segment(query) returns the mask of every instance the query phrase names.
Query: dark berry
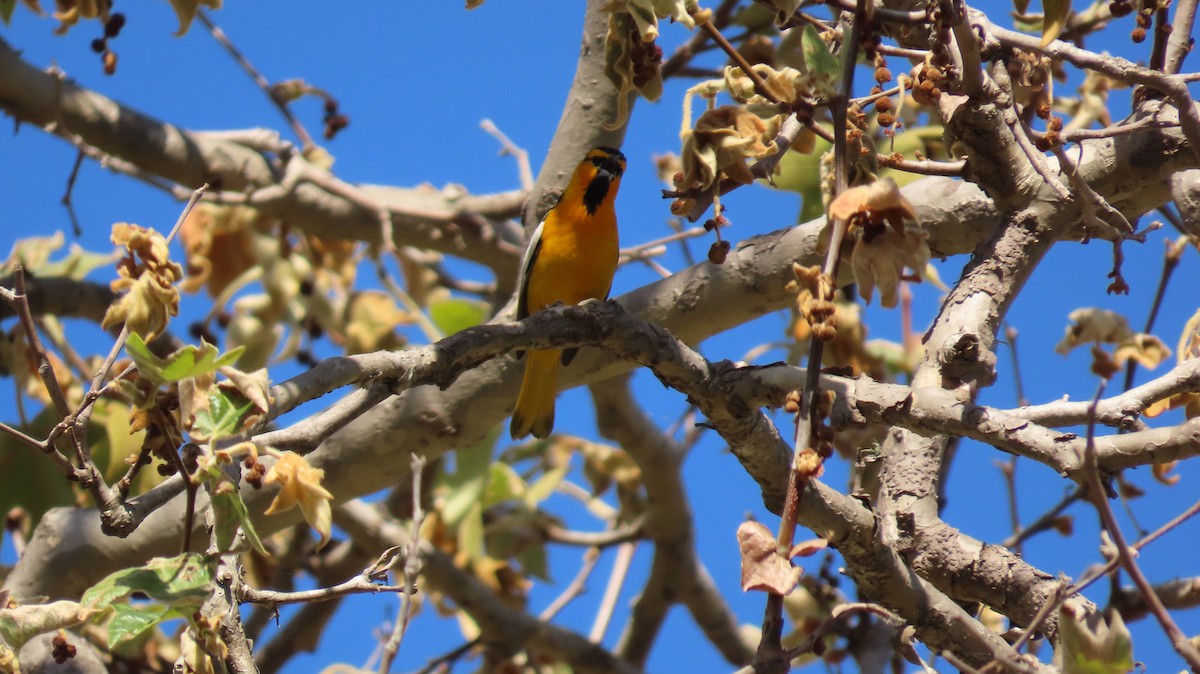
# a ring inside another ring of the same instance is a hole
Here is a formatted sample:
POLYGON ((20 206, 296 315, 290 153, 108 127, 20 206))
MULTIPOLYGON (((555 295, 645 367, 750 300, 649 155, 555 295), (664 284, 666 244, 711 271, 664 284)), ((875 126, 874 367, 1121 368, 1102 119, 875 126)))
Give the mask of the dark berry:
POLYGON ((105 33, 106 37, 116 37, 124 26, 126 22, 125 14, 120 13, 114 13, 105 25, 105 33))
POLYGON ((91 41, 91 48, 94 52, 99 53, 103 53, 107 48, 106 38, 97 38, 91 41))

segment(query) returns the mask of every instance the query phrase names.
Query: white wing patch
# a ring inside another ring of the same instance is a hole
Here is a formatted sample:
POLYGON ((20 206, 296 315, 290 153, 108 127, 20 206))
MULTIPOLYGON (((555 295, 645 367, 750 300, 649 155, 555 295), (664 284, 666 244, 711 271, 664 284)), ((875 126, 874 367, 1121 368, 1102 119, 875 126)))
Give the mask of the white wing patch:
POLYGON ((518 298, 517 315, 518 320, 524 319, 530 315, 527 296, 529 280, 534 262, 541 245, 541 240, 545 223, 544 219, 535 229, 524 254, 522 264, 518 298))

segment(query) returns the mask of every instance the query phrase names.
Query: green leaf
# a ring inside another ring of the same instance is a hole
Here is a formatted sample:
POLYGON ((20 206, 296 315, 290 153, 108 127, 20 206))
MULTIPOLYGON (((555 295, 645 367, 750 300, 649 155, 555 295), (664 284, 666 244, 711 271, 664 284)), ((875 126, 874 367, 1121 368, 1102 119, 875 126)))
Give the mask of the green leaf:
POLYGON ((509 464, 497 462, 490 465, 490 473, 487 487, 483 493, 482 501, 485 508, 509 501, 521 498, 525 493, 527 488, 525 482, 509 464))
POLYGON ((253 403, 237 392, 214 387, 208 396, 208 409, 197 411, 191 433, 194 440, 208 442, 235 434, 241 430, 241 419, 254 408, 253 403))
POLYGON ((244 345, 237 347, 222 356, 216 347, 205 342, 199 347, 188 345, 170 355, 165 359, 160 358, 151 352, 141 336, 136 333, 130 333, 126 346, 126 351, 134 361, 141 374, 161 384, 177 382, 187 378, 197 377, 214 372, 221 367, 234 364, 245 349, 244 345))
POLYGON ((1070 0, 1043 0, 1043 8, 1044 12, 1042 28, 1042 46, 1046 46, 1060 35, 1065 26, 1071 11, 1071 5, 1070 0))
POLYGON ((812 153, 802 153, 791 151, 785 152, 778 165, 780 171, 768 185, 777 189, 795 192, 801 195, 803 200, 798 222, 807 222, 824 214, 824 206, 822 202, 820 168, 821 156, 832 149, 832 144, 817 136, 812 153))
MULTIPOLYGON (((913 158, 916 152, 920 152, 930 159, 945 159, 945 130, 939 125, 926 125, 907 129, 895 135, 891 141, 879 141, 879 152, 885 154, 898 153, 908 158, 913 158)), ((879 178, 890 177, 901 187, 922 178, 920 174, 889 168, 883 168, 878 172, 879 178)))
POLYGON ((138 638, 161 622, 170 619, 184 616, 169 606, 156 603, 135 605, 119 604, 113 606, 114 616, 108 625, 108 647, 111 649, 138 638))
POLYGON ((552 582, 548 570, 547 552, 544 543, 535 543, 526 546, 521 550, 517 557, 524 572, 534 576, 546 582, 552 582))
POLYGON ((829 92, 836 91, 836 82, 840 74, 841 66, 838 58, 831 53, 827 45, 812 25, 805 25, 801 37, 802 51, 807 72, 814 78, 815 82, 822 81, 831 88, 829 92))
POLYGON ((455 455, 455 472, 451 474, 443 473, 438 480, 438 489, 446 494, 440 513, 449 527, 454 528, 461 522, 471 508, 479 503, 490 477, 489 467, 491 463, 492 451, 499 434, 499 427, 495 427, 484 440, 472 447, 458 450, 455 455))
POLYGON ((528 488, 524 496, 524 503, 532 509, 552 494, 565 477, 569 469, 569 464, 546 472, 528 488))
POLYGON ((468 559, 475 560, 483 558, 485 550, 484 539, 485 531, 483 521, 483 507, 481 502, 475 500, 463 515, 457 527, 457 541, 459 550, 467 554, 468 559))
POLYGON ((16 4, 16 0, 0 0, 0 18, 6 25, 10 23, 11 17, 14 12, 16 4))
POLYGON ((219 551, 232 551, 238 528, 241 528, 246 539, 255 550, 265 556, 269 555, 256 531, 248 509, 236 485, 226 483, 211 490, 211 500, 215 521, 214 530, 219 551))
POLYGON ((150 598, 172 606, 199 607, 208 595, 213 578, 213 567, 204 556, 196 553, 187 553, 171 558, 154 558, 145 565, 114 572, 84 592, 81 602, 86 608, 106 609, 134 593, 140 593, 150 598))
POLYGON ((1093 612, 1081 620, 1079 616, 1084 612, 1078 601, 1070 600, 1059 611, 1060 640, 1059 644, 1063 674, 1124 674, 1134 668, 1131 636, 1124 624, 1119 613, 1113 612, 1111 620, 1106 622, 1101 612, 1093 612))
MULTIPOLYGON (((0 434, 0 512, 7 512, 14 507, 22 507, 30 516, 34 527, 45 513, 55 507, 75 505, 75 497, 70 485, 51 461, 36 449, 7 434, 0 434)), ((40 412, 29 424, 18 427, 21 431, 35 438, 45 438, 61 417, 50 406, 40 412)), ((94 433, 95 425, 89 424, 88 442, 100 441, 100 434, 94 433)))
POLYGON ((489 304, 479 301, 453 297, 429 302, 429 314, 432 321, 446 337, 465 329, 482 323, 488 316, 489 304))

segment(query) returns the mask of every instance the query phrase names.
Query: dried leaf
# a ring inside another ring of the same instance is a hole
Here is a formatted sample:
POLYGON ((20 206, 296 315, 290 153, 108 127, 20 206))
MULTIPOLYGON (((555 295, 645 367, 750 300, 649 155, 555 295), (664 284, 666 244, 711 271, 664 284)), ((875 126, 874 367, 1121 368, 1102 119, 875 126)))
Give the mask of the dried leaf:
POLYGON ((1091 343, 1121 343, 1131 338, 1133 334, 1125 317, 1115 312, 1098 308, 1080 308, 1071 312, 1068 317, 1072 324, 1067 327, 1063 340, 1055 347, 1056 353, 1065 354, 1079 345, 1091 343))
POLYGON ((373 289, 354 293, 347 306, 345 331, 347 355, 371 352, 379 350, 396 350, 404 345, 405 340, 395 332, 395 327, 412 322, 409 314, 399 308, 390 295, 373 289))
POLYGON ((827 548, 828 544, 828 540, 818 538, 795 544, 792 548, 789 554, 790 557, 809 557, 827 548))
POLYGON ((776 539, 766 526, 758 522, 748 521, 738 526, 737 535, 742 561, 742 587, 744 591, 759 590, 785 596, 793 590, 799 581, 802 572, 800 568, 792 565, 791 561, 778 553, 776 539))
POLYGON ((180 23, 180 28, 176 36, 182 36, 187 33, 191 23, 202 4, 213 9, 220 9, 222 5, 222 0, 169 0, 176 13, 180 23))
POLYGON ((114 291, 129 291, 109 307, 102 322, 102 327, 108 329, 124 325, 141 336, 148 342, 165 328, 170 317, 178 314, 179 290, 173 285, 182 278, 182 268, 169 260, 169 253, 165 238, 156 231, 125 223, 116 223, 112 230, 112 243, 124 246, 129 253, 116 264, 119 278, 110 284, 114 291))
POLYGON ((1171 351, 1160 339, 1152 335, 1139 333, 1117 346, 1112 357, 1118 365, 1124 365, 1128 360, 1133 360, 1143 367, 1154 370, 1158 365, 1171 356, 1171 351))
POLYGON ((914 207, 904 196, 894 179, 886 177, 867 184, 843 190, 828 206, 828 218, 849 220, 855 216, 865 215, 870 221, 878 223, 887 222, 900 232, 904 232, 903 221, 918 221, 914 207))
POLYGON ((1156 463, 1152 465, 1152 473, 1155 479, 1166 486, 1173 486, 1181 480, 1181 476, 1170 474, 1178 464, 1178 460, 1161 463, 1156 463))
POLYGON ((754 176, 746 165, 746 160, 762 157, 775 151, 774 141, 779 121, 777 116, 767 121, 745 108, 737 106, 722 106, 705 112, 697 121, 694 128, 685 136, 682 154, 683 174, 680 187, 708 189, 723 175, 745 185, 754 181, 754 176))
POLYGON ((1074 533, 1073 516, 1069 515, 1063 515, 1054 519, 1052 525, 1056 532, 1063 536, 1070 536, 1074 533))
POLYGON ((264 477, 264 484, 279 484, 281 488, 264 514, 269 515, 287 511, 299 505, 305 519, 321 536, 318 549, 329 542, 331 534, 331 503, 333 495, 321 485, 325 470, 312 467, 305 458, 291 451, 277 453, 277 460, 264 477))
POLYGON ((1196 310, 1198 311, 1186 322, 1176 349, 1177 361, 1180 363, 1196 358, 1200 358, 1200 310, 1196 310))
POLYGON ((180 285, 181 290, 191 293, 205 287, 211 297, 217 297, 233 282, 256 264, 253 227, 258 224, 262 216, 256 209, 244 206, 230 206, 200 203, 194 208, 182 225, 179 234, 186 256, 187 277, 180 285))

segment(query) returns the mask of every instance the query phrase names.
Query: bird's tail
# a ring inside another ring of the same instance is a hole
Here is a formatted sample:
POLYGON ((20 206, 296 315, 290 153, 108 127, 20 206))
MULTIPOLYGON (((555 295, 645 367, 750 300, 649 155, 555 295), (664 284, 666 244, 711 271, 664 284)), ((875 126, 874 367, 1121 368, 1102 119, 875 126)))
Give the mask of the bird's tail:
POLYGON ((546 438, 551 432, 554 424, 556 383, 560 357, 560 351, 533 351, 528 353, 522 384, 510 426, 512 439, 519 439, 531 434, 538 438, 546 438))

